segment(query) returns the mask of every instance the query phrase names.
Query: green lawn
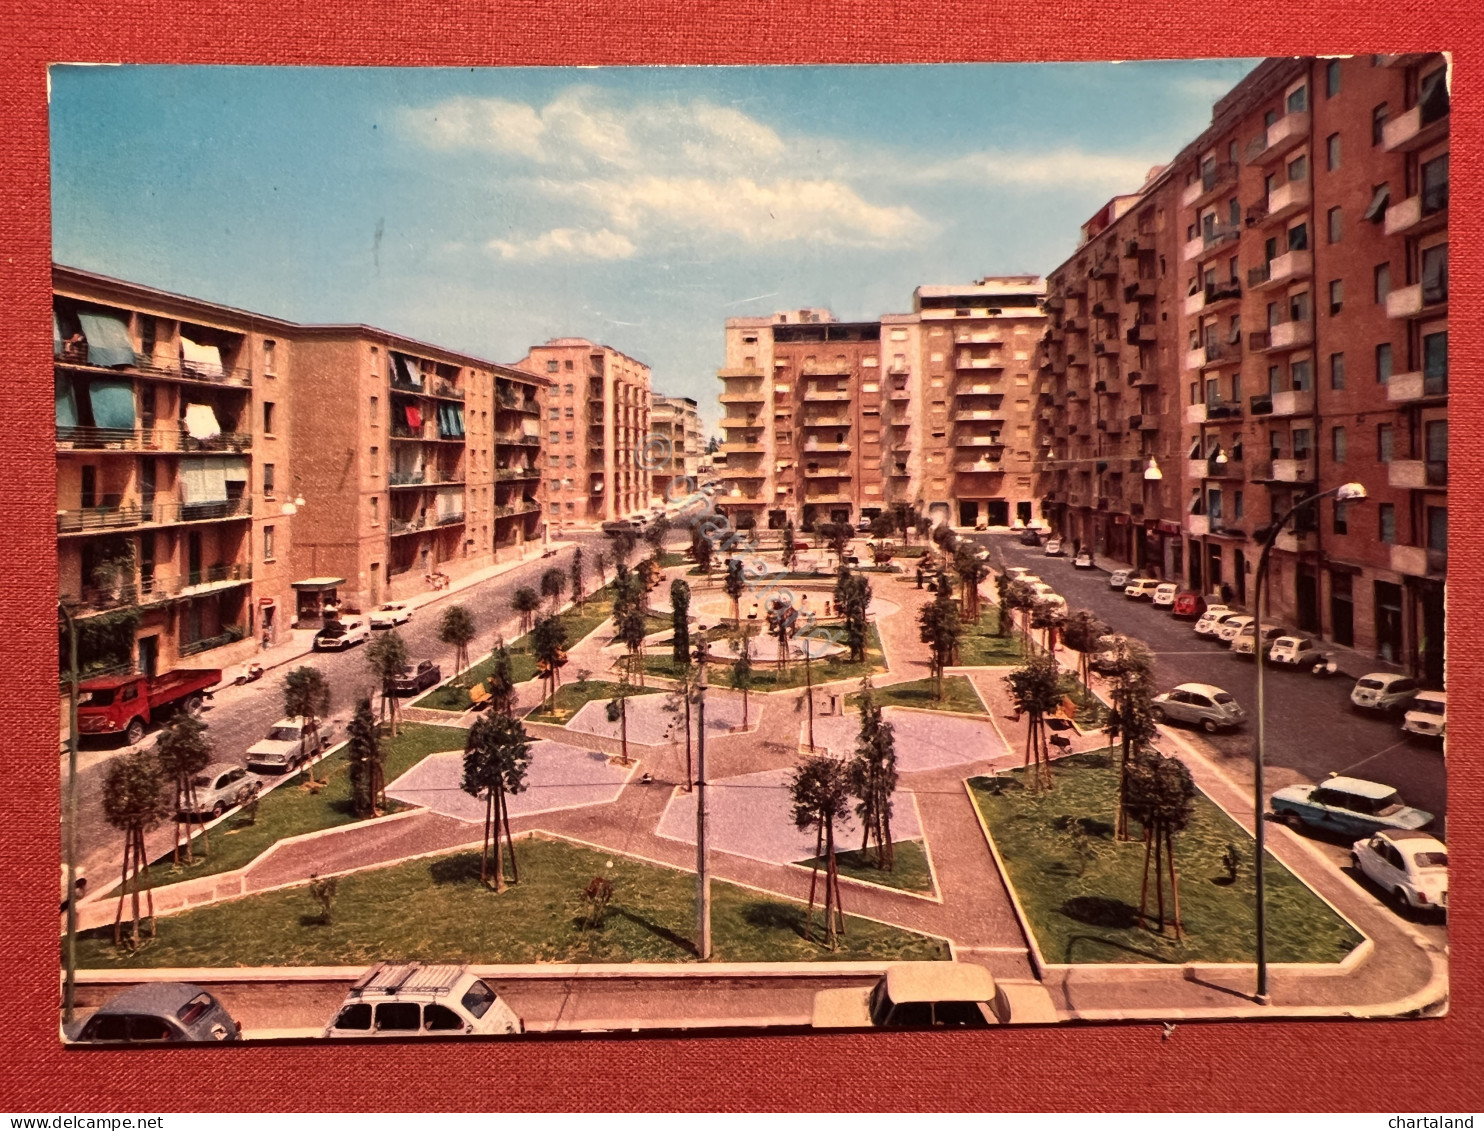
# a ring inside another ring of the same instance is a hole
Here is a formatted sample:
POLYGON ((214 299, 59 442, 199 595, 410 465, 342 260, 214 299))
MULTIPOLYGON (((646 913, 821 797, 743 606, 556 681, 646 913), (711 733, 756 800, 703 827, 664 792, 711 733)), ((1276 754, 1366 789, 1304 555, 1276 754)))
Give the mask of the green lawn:
POLYGON ((961 641, 958 666, 1017 666, 1025 660, 1019 634, 1013 631, 1002 638, 999 634, 999 608, 983 601, 978 625, 965 625, 965 631, 961 641))
MULTIPOLYGON (((995 778, 971 778, 972 796, 988 826, 1046 960, 1053 963, 1121 963, 1252 962, 1255 951, 1253 840, 1203 794, 1197 794, 1192 822, 1174 841, 1185 939, 1177 943, 1171 928, 1160 934, 1153 919, 1142 929, 1137 923, 1145 849, 1138 840, 1119 843, 1112 837, 1118 778, 1117 759, 1100 750, 1054 762, 1054 789, 1033 795, 1022 787, 1022 770, 995 778), (1221 861, 1228 844, 1236 845, 1243 858, 1234 884, 1221 861), (1071 829, 1079 823, 1085 833, 1083 853, 1071 829)), ((1360 935, 1270 855, 1266 869, 1269 961, 1277 962, 1338 962, 1362 941, 1360 935)))
MULTIPOLYGON (((209 831, 210 855, 191 865, 172 865, 168 855, 151 866, 151 879, 155 886, 244 867, 279 839, 351 823, 358 819, 352 811, 348 760, 344 749, 314 766, 315 778, 324 783, 315 794, 305 789, 306 777, 302 772, 262 797, 254 824, 240 811, 209 831)), ((385 739, 385 781, 390 783, 430 753, 465 748, 466 729, 404 722, 396 739, 385 739)), ((196 853, 200 853, 198 833, 196 853)))
MULTIPOLYGON (((604 701, 611 700, 619 691, 621 685, 615 682, 600 680, 589 680, 584 683, 572 682, 559 687, 553 702, 526 716, 525 721, 563 725, 585 704, 593 700, 604 701)), ((631 686, 631 695, 657 694, 664 689, 654 687, 642 688, 631 686)))
MULTIPOLYGON (((692 875, 560 842, 535 839, 516 842, 521 881, 499 896, 479 883, 479 853, 458 853, 340 877, 332 922, 325 925, 304 887, 260 894, 159 919, 157 938, 133 954, 113 948, 111 927, 85 933, 78 941, 80 968, 360 965, 382 960, 418 960, 426 963, 681 962, 693 960, 695 879, 692 875), (582 894, 595 875, 609 878, 614 891, 602 926, 585 930, 588 908, 582 894)), ((850 916, 841 945, 833 954, 818 941, 823 918, 816 911, 813 943, 802 938, 805 907, 722 882, 713 882, 713 958, 718 961, 898 960, 949 959, 942 941, 850 916)))
MULTIPOLYGON (((892 871, 883 871, 876 866, 874 849, 864 854, 857 850, 836 853, 837 870, 841 876, 865 882, 907 891, 929 893, 933 891, 932 878, 925 851, 920 841, 895 841, 892 871)), ((805 867, 813 867, 816 861, 810 859, 798 862, 805 867)), ((821 857, 817 860, 822 868, 825 860, 821 857)))
MULTIPOLYGON (((909 707, 946 712, 983 715, 988 713, 971 681, 966 676, 950 675, 943 680, 943 699, 937 698, 935 681, 930 678, 873 688, 877 702, 883 707, 892 706, 909 707)), ((851 693, 846 700, 847 709, 859 703, 859 693, 851 693)))
MULTIPOLYGON (((751 690, 764 693, 801 688, 806 684, 805 663, 801 660, 792 660, 786 670, 780 671, 777 665, 777 643, 771 638, 760 636, 753 640, 753 679, 751 690)), ((851 662, 846 655, 817 660, 812 663, 812 682, 816 685, 844 680, 858 681, 868 675, 876 675, 886 670, 879 636, 873 623, 869 631, 866 660, 862 662, 851 662)), ((668 654, 658 655, 651 654, 644 660, 644 669, 647 673, 666 678, 679 678, 680 670, 668 654)), ((712 659, 707 664, 709 681, 714 685, 730 687, 731 662, 712 659)), ((729 624, 720 635, 724 637, 732 631, 729 624)))

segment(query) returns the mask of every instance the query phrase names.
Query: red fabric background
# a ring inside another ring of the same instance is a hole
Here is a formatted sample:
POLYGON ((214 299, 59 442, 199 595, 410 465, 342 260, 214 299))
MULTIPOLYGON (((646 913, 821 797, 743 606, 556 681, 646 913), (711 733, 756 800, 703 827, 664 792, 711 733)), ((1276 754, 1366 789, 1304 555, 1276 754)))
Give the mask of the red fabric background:
POLYGON ((1474 501, 1481 487, 1479 258, 1481 121, 1476 47, 1484 47, 1477 0, 1322 0, 1200 5, 1176 0, 1034 4, 754 1, 730 4, 491 1, 459 5, 383 0, 163 0, 4 1, 0 14, 6 65, 0 72, 0 295, 0 355, 5 368, 0 417, 5 532, 12 547, 0 572, 0 638, 10 719, 4 756, 0 756, 0 936, 3 958, 0 1109, 35 1111, 573 1109, 1055 1109, 1456 1110, 1481 1108, 1479 1009, 1479 667, 1481 537, 1474 501), (1453 258, 1453 568, 1449 630, 1453 713, 1450 830, 1454 857, 1453 1012, 1445 1021, 1182 1024, 1167 1043, 1153 1024, 983 1034, 574 1040, 436 1047, 312 1046, 118 1053, 65 1052, 56 1040, 56 923, 46 914, 54 888, 58 793, 51 726, 54 604, 53 455, 48 419, 49 226, 45 65, 52 61, 427 65, 963 61, 1424 50, 1455 51, 1452 196, 1453 258))

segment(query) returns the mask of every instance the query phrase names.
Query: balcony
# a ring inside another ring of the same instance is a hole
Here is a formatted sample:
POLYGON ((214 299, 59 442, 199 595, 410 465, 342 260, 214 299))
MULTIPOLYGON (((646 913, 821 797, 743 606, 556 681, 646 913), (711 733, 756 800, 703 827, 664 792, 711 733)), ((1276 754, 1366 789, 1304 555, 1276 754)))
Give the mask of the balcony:
POLYGON ((958 462, 954 464, 954 471, 959 474, 995 474, 1005 471, 1002 462, 998 461, 981 460, 973 462, 958 462))
POLYGON ((763 371, 755 365, 746 367, 734 367, 722 368, 717 371, 717 376, 722 379, 735 378, 760 378, 764 376, 763 371))
POLYGON ((811 439, 804 444, 803 451, 807 453, 820 452, 826 453, 847 452, 852 451, 852 445, 845 443, 839 443, 821 442, 811 439))
POLYGON ((767 397, 761 385, 753 388, 740 389, 728 387, 726 391, 719 396, 720 403, 727 404, 762 403, 767 397))
POLYGON ((766 478, 767 474, 763 467, 746 468, 742 467, 733 468, 729 466, 725 471, 724 480, 761 480, 766 478))
POLYGON ((1263 228, 1280 223, 1308 208, 1312 198, 1312 186, 1310 180, 1306 178, 1301 180, 1291 180, 1269 192, 1263 204, 1253 211, 1257 226, 1263 228))
POLYGON ((1448 226, 1448 184, 1445 182, 1422 193, 1410 197, 1386 209, 1384 221, 1384 233, 1389 236, 1394 235, 1419 236, 1448 226))
POLYGON ((888 395, 889 399, 893 401, 906 401, 910 400, 910 390, 907 385, 893 385, 890 389, 888 395))
POLYGON ((1005 418, 1004 411, 997 409, 974 409, 957 411, 953 417, 954 422, 997 421, 1003 422, 1005 418))
MULTIPOLYGON (((538 447, 543 443, 539 434, 529 434, 515 432, 496 433, 495 442, 499 446, 538 447)), ((420 439, 423 437, 410 437, 416 439, 420 439)))
POLYGON ((804 471, 804 478, 809 479, 850 479, 854 476, 847 466, 835 466, 809 468, 804 471))
POLYGON ((447 512, 436 517, 435 524, 438 527, 444 527, 463 523, 465 519, 464 513, 461 511, 456 512, 447 512))
POLYGON ((1209 534, 1210 528, 1208 516, 1201 514, 1191 514, 1186 516, 1185 524, 1187 533, 1193 536, 1204 536, 1209 534))
POLYGON ((960 370, 976 370, 999 369, 1005 368, 1005 362, 1003 358, 997 356, 989 357, 978 357, 960 353, 955 360, 955 367, 960 370))
POLYGON ((524 515, 540 511, 541 507, 539 501, 523 498, 520 502, 508 504, 497 505, 494 509, 494 517, 498 519, 524 515))
POLYGON ((746 428, 756 428, 761 426, 759 419, 755 415, 748 417, 724 417, 718 422, 718 426, 723 429, 746 428))
POLYGON ((961 448, 975 448, 998 449, 1002 451, 1004 446, 1003 442, 996 437, 985 435, 962 435, 954 437, 954 446, 961 448))
POLYGON ((250 495, 241 498, 213 502, 183 503, 158 498, 149 503, 120 501, 92 507, 57 510, 57 534, 85 534, 138 527, 234 520, 252 517, 252 501, 250 495))
POLYGON ((1204 170, 1199 178, 1186 186, 1182 193, 1181 204, 1183 208, 1196 208, 1235 185, 1237 178, 1237 166, 1228 162, 1216 163, 1204 170))
POLYGON ((1448 137, 1450 120, 1449 111, 1449 96, 1445 85, 1440 81, 1433 86, 1441 95, 1429 98, 1425 94, 1424 101, 1383 126, 1382 145, 1387 152, 1410 152, 1430 146, 1448 137))
POLYGON ((1294 458, 1280 458, 1271 459, 1270 481, 1288 483, 1315 483, 1315 464, 1312 457, 1294 458))
POLYGON ((1422 283, 1393 290, 1386 296, 1386 310, 1388 318, 1403 319, 1417 317, 1425 313, 1429 314, 1446 306, 1448 296, 1446 282, 1429 286, 1422 283))
POLYGON ((425 484, 427 480, 424 472, 420 470, 415 472, 407 471, 389 471, 388 476, 388 488, 419 487, 425 484))
POLYGON ((1199 261, 1224 249, 1233 250, 1242 233, 1243 229, 1240 225, 1218 224, 1199 234, 1184 245, 1183 257, 1186 262, 1199 261))
POLYGON ((1442 578, 1446 574, 1447 556, 1446 551, 1411 546, 1391 545, 1390 564, 1393 571, 1409 576, 1442 578))
POLYGON ((1419 490, 1447 487, 1448 479, 1447 461, 1431 460, 1394 460, 1388 463, 1388 483, 1392 488, 1419 490))
POLYGON ((1307 111, 1287 113, 1267 128, 1264 134, 1249 144, 1245 154, 1248 165, 1266 165, 1278 159, 1307 140, 1310 130, 1310 116, 1307 111))
POLYGON ((1249 335, 1249 346, 1254 352, 1272 353, 1286 351, 1311 346, 1313 341, 1313 326, 1309 320, 1280 322, 1272 325, 1266 331, 1255 331, 1249 335))
POLYGON ((1132 303, 1152 301, 1157 297, 1156 284, 1154 280, 1141 278, 1127 284, 1123 290, 1123 298, 1126 303, 1132 303))
POLYGON ((1277 534, 1274 541, 1274 549, 1294 554, 1301 554, 1306 551, 1314 549, 1313 530, 1303 530, 1285 529, 1277 534))
POLYGON ((836 428, 845 428, 850 426, 851 422, 849 417, 818 416, 811 419, 806 419, 801 422, 801 426, 805 428, 821 427, 836 428))
POLYGON ((1312 253, 1307 250, 1291 250, 1276 257, 1259 267, 1249 269, 1247 279, 1249 288, 1258 291, 1271 289, 1308 278, 1312 275, 1313 266, 1312 253))
POLYGON ((498 411, 513 411, 531 415, 539 415, 541 411, 540 405, 534 397, 524 398, 506 393, 502 391, 497 394, 497 402, 496 406, 498 411))
POLYGON ((164 357, 136 352, 132 364, 126 367, 98 366, 91 361, 87 344, 82 342, 64 346, 62 355, 54 357, 54 363, 59 366, 97 369, 116 376, 136 375, 155 378, 163 378, 207 384, 246 387, 252 384, 252 372, 250 366, 220 366, 183 361, 179 358, 164 357))
POLYGON ((535 479, 541 478, 541 470, 535 467, 523 466, 505 467, 496 469, 495 474, 496 481, 505 481, 535 479))
POLYGON ((1252 396, 1248 402, 1252 416, 1287 416, 1312 414, 1315 402, 1313 389, 1305 390, 1288 390, 1270 394, 1252 396))
POLYGON ((180 429, 172 427, 129 429, 103 428, 88 426, 57 427, 56 444, 57 450, 124 451, 179 451, 184 433, 180 429))
POLYGON ((957 384, 953 391, 953 397, 984 396, 1002 396, 1004 392, 1002 388, 992 384, 980 382, 972 384, 957 384))
POLYGON ((1387 392, 1388 400, 1393 403, 1403 403, 1435 398, 1446 398, 1448 394, 1448 375, 1445 368, 1441 372, 1430 374, 1419 372, 1412 372, 1401 374, 1393 374, 1387 382, 1387 392))
POLYGON ((851 400, 854 394, 848 389, 821 389, 810 386, 804 390, 803 399, 809 402, 842 402, 851 400))
POLYGON ((734 453, 747 454, 764 454, 766 445, 760 440, 751 441, 727 441, 720 445, 720 451, 730 454, 734 453))

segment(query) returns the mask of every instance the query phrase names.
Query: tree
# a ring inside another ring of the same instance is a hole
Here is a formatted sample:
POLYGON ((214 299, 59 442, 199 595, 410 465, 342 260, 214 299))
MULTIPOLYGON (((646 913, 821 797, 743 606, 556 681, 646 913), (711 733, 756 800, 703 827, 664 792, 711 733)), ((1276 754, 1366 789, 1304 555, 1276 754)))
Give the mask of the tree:
POLYGON ((469 665, 469 646, 476 636, 476 625, 473 616, 463 604, 454 604, 445 609, 440 619, 438 637, 440 642, 455 649, 455 675, 464 671, 469 665))
POLYGON ((928 645, 930 653, 930 673, 936 684, 936 698, 942 700, 944 693, 943 688, 944 670, 955 658, 962 634, 962 625, 958 607, 952 598, 946 576, 940 572, 938 576, 934 601, 922 608, 919 613, 920 641, 928 645))
POLYGON ((609 560, 606 554, 602 550, 598 550, 595 554, 594 559, 594 567, 599 574, 600 582, 600 586, 606 586, 606 570, 609 565, 609 560))
POLYGON ((1134 761, 1129 770, 1126 804, 1130 814, 1143 825, 1146 848, 1138 926, 1146 927, 1150 864, 1154 865, 1160 934, 1165 930, 1164 872, 1168 870, 1172 901, 1172 921, 1176 940, 1182 939, 1182 925, 1179 907, 1178 882, 1174 859, 1174 837, 1188 826, 1193 811, 1196 789, 1188 769, 1180 759, 1164 757, 1153 751, 1143 751, 1134 761))
POLYGON ((301 740, 301 755, 306 763, 306 772, 310 786, 316 785, 311 755, 319 749, 319 720, 330 711, 330 688, 327 679, 319 669, 308 666, 301 666, 289 672, 285 679, 283 692, 284 698, 283 712, 286 717, 302 717, 304 721, 301 740))
POLYGON ((1024 665, 1011 671, 1004 680, 1017 711, 1028 718, 1026 754, 1027 781, 1031 789, 1052 787, 1048 737, 1046 733, 1045 717, 1055 712, 1062 701, 1061 672, 1053 657, 1040 655, 1032 658, 1024 665))
POLYGON ((792 571, 796 563, 797 557, 797 550, 794 523, 790 520, 786 522, 782 537, 782 548, 781 563, 785 570, 792 571))
POLYGON ((1157 734, 1157 724, 1163 720, 1163 712, 1152 702, 1156 693, 1152 656, 1140 642, 1120 637, 1115 647, 1109 674, 1112 681, 1107 731, 1110 741, 1120 742, 1120 777, 1115 828, 1118 839, 1128 840, 1128 795, 1130 769, 1135 758, 1157 734))
POLYGON ((742 693, 744 712, 742 724, 745 729, 748 723, 749 694, 753 681, 753 673, 751 653, 751 641, 756 629, 754 625, 750 624, 738 628, 733 637, 737 658, 731 669, 730 680, 732 688, 742 693))
POLYGON ((511 652, 502 640, 498 640, 491 654, 491 668, 485 682, 491 700, 490 709, 497 715, 513 717, 516 693, 511 652))
POLYGON ((637 668, 640 686, 643 686, 643 647, 647 629, 644 613, 637 593, 620 604, 616 603, 613 620, 616 630, 615 636, 626 646, 628 653, 627 675, 632 675, 637 668))
POLYGON ((894 850, 890 824, 893 811, 892 797, 898 781, 893 726, 883 720, 883 714, 868 677, 863 679, 860 697, 860 726, 854 755, 848 767, 849 789, 858 800, 855 811, 863 827, 862 854, 866 853, 873 838, 876 843, 876 867, 890 872, 894 865, 894 850))
POLYGON ((573 556, 570 564, 570 580, 573 597, 580 611, 585 608, 585 573, 582 548, 578 546, 574 550, 573 556))
POLYGON ((1091 610, 1081 609, 1070 614, 1063 625, 1061 634, 1063 643, 1069 648, 1079 653, 1079 676, 1084 686, 1090 688, 1091 670, 1091 657, 1100 650, 1102 640, 1111 630, 1091 610))
POLYGON ((725 592, 732 602, 734 614, 734 624, 740 625, 740 600, 746 590, 746 584, 743 561, 738 556, 727 559, 724 586, 725 592))
POLYGON ((703 527, 698 526, 693 530, 692 539, 691 554, 702 574, 709 577, 712 569, 715 546, 703 527))
POLYGON ((672 625, 672 661, 676 666, 683 667, 690 663, 689 611, 690 597, 690 588, 683 578, 675 578, 671 585, 672 625))
POLYGON ((963 616, 969 623, 977 625, 980 618, 980 596, 979 587, 989 572, 988 564, 979 554, 979 549, 973 542, 961 541, 954 551, 954 569, 960 580, 962 591, 963 616))
POLYGON ((212 761, 213 749, 205 724, 186 713, 179 713, 166 723, 156 743, 155 752, 161 771, 167 781, 173 783, 177 832, 174 853, 175 862, 180 863, 182 840, 186 863, 194 863, 191 827, 193 823, 199 827, 205 850, 210 851, 204 816, 199 814, 194 779, 212 761))
POLYGON ((828 523, 824 528, 824 535, 832 552, 837 555, 837 563, 842 569, 844 566, 844 558, 848 552, 850 543, 854 533, 849 524, 844 522, 828 523))
POLYGON ((349 724, 347 750, 353 809, 356 816, 363 818, 379 816, 385 803, 384 790, 384 753, 378 724, 372 714, 369 697, 363 697, 357 702, 354 714, 349 724))
POLYGON ((566 628, 561 618, 557 616, 547 616, 537 621, 532 631, 533 651, 537 661, 538 673, 549 683, 549 696, 553 703, 560 679, 559 670, 567 661, 566 647, 567 643, 566 628))
POLYGON ((1056 634, 1066 619, 1063 607, 1055 603, 1038 601, 1031 607, 1030 628, 1042 631, 1042 649, 1049 653, 1054 651, 1056 634))
POLYGON ((126 898, 131 901, 130 947, 138 947, 141 917, 140 896, 142 888, 147 902, 148 933, 152 938, 156 932, 145 834, 169 816, 168 787, 153 751, 137 750, 130 754, 110 761, 103 788, 102 803, 104 815, 109 824, 124 834, 122 878, 114 927, 114 945, 122 946, 122 920, 126 898))
POLYGON ((1014 580, 1007 586, 1001 609, 1002 616, 1006 616, 1013 623, 1013 613, 1022 612, 1021 631, 1023 644, 1028 645, 1030 640, 1030 611, 1035 607, 1038 598, 1034 589, 1024 581, 1014 580))
POLYGON ((895 531, 901 535, 905 543, 910 545, 912 532, 916 518, 913 508, 906 501, 900 501, 893 504, 892 513, 895 531))
POLYGON ((871 586, 863 575, 854 574, 842 567, 839 572, 833 596, 837 611, 844 621, 846 642, 852 662, 864 662, 866 655, 869 626, 868 611, 872 596, 871 586))
POLYGON ((540 581, 541 595, 551 600, 551 611, 554 615, 558 610, 560 600, 565 590, 567 581, 565 574, 558 567, 551 567, 544 571, 540 581))
POLYGON ((780 671, 786 671, 788 666, 789 647, 788 643, 796 628, 798 616, 789 599, 776 597, 770 601, 767 613, 767 621, 770 635, 778 640, 778 666, 780 671))
POLYGON ((365 657, 366 664, 378 682, 381 696, 381 719, 390 717, 391 736, 396 737, 399 706, 399 699, 393 683, 409 667, 409 656, 404 640, 396 630, 392 630, 373 638, 366 648, 365 657))
POLYGON ((511 603, 512 610, 520 614, 520 623, 522 635, 532 631, 534 614, 540 609, 540 598, 535 589, 528 587, 518 587, 512 596, 511 603))
POLYGON ((621 751, 621 763, 628 766, 631 762, 628 750, 627 723, 627 700, 637 693, 628 670, 622 671, 613 696, 606 704, 606 714, 609 722, 616 722, 620 724, 621 751))
POLYGON ((651 555, 657 563, 662 561, 665 543, 671 530, 672 525, 668 516, 661 515, 655 517, 647 526, 643 534, 643 538, 648 544, 651 550, 651 555))
POLYGON ((630 529, 614 530, 608 534, 610 545, 611 559, 616 568, 619 564, 627 566, 632 556, 636 546, 636 536, 630 529))
POLYGON ((501 829, 508 845, 513 883, 519 881, 518 868, 509 822, 507 796, 523 792, 526 787, 526 775, 530 763, 532 741, 520 721, 506 716, 486 715, 480 717, 470 729, 466 742, 461 789, 472 796, 484 799, 486 803, 481 858, 481 883, 489 883, 489 852, 492 841, 495 852, 495 891, 504 892, 506 884, 503 852, 500 845, 501 829))
POLYGON ((870 520, 869 533, 874 537, 880 539, 889 539, 895 531, 896 525, 891 514, 885 511, 880 511, 870 520))
POLYGON ((845 766, 841 761, 826 755, 813 755, 806 758, 795 770, 790 781, 793 820, 800 830, 815 829, 817 834, 810 896, 805 926, 805 939, 811 939, 813 915, 821 858, 825 865, 824 913, 826 942, 831 950, 837 949, 839 936, 844 930, 844 919, 840 901, 838 874, 834 840, 834 822, 845 819, 848 813, 849 788, 845 766))

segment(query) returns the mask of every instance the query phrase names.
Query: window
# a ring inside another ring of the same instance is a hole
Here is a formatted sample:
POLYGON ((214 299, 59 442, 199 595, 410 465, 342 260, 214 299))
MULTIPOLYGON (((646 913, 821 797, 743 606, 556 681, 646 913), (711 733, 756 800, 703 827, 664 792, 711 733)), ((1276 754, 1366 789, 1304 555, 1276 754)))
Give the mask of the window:
POLYGON ((1343 229, 1342 210, 1338 205, 1329 209, 1327 215, 1327 236, 1329 244, 1335 244, 1341 242, 1343 229))
POLYGON ((1447 553, 1447 507, 1428 506, 1426 510, 1426 521, 1427 549, 1438 552, 1447 553))
POLYGON ((1233 520, 1241 520, 1244 516, 1244 498, 1242 490, 1235 490, 1233 504, 1233 520))
POLYGON ((370 501, 371 524, 375 525, 379 524, 379 496, 372 495, 370 501))
POLYGON ((1222 491, 1218 488, 1210 488, 1207 494, 1207 512, 1212 525, 1218 525, 1222 517, 1222 491))
POLYGON ((1426 395, 1439 395, 1447 392, 1447 381, 1448 371, 1447 348, 1448 337, 1447 330, 1423 335, 1422 344, 1425 389, 1426 395))
POLYGON ((275 528, 270 525, 263 526, 263 557, 265 561, 271 561, 275 558, 274 540, 275 528))
POLYGON ((369 410, 371 426, 374 428, 379 427, 380 420, 379 415, 379 399, 376 395, 369 398, 369 410))
POLYGON ((1396 544, 1396 530, 1395 503, 1381 503, 1378 507, 1378 541, 1383 544, 1396 544))
POLYGON ((571 468, 575 468, 575 455, 569 453, 566 457, 566 467, 571 468))
POLYGON ((1270 365, 1268 369, 1268 390, 1270 396, 1282 391, 1281 376, 1281 368, 1277 365, 1270 365))
POLYGON ((379 475, 380 471, 379 460, 379 447, 372 446, 369 451, 369 465, 371 476, 379 475))
POLYGON ((564 408, 564 419, 570 420, 574 419, 574 409, 571 405, 564 408))
MULTIPOLYGON (((558 443, 560 440, 560 433, 556 431, 549 432, 549 443, 554 444, 558 443)), ((571 437, 569 433, 569 441, 571 437)))
POLYGON ((1339 133, 1333 133, 1326 138, 1326 166, 1328 171, 1335 171, 1340 168, 1341 158, 1341 142, 1339 133))
POLYGON ((1308 249, 1307 228, 1307 223, 1301 223, 1288 230, 1288 250, 1292 251, 1308 249))
POLYGON ((1421 190, 1421 210, 1423 215, 1431 215, 1448 207, 1448 159, 1449 155, 1446 153, 1422 165, 1420 170, 1421 190))
POLYGON ((1292 433, 1293 451, 1293 457, 1297 460, 1307 459, 1311 453, 1311 434, 1308 428, 1295 428, 1292 433))
POLYGON ((263 404, 263 430, 265 434, 274 434, 274 426, 275 406, 274 402, 269 402, 265 401, 263 404))
POLYGON ((1383 102, 1373 108, 1372 117, 1372 147, 1382 145, 1384 128, 1388 120, 1389 112, 1387 103, 1383 102))
POLYGON ((1330 387, 1335 390, 1343 390, 1345 386, 1345 379, 1344 356, 1343 352, 1338 352, 1330 355, 1330 387))
POLYGON ((1333 534, 1344 535, 1348 533, 1348 515, 1349 501, 1335 499, 1333 509, 1333 534))
MULTIPOLYGON (((565 438, 566 442, 570 443, 574 441, 574 431, 567 431, 565 434, 565 438)), ((555 442, 556 434, 553 434, 553 442, 555 442)))
POLYGON ((1332 432, 1332 458, 1335 463, 1340 464, 1346 462, 1346 431, 1344 427, 1333 427, 1332 432))
POLYGON ((1310 314, 1310 303, 1308 290, 1290 296, 1288 310, 1290 322, 1305 322, 1309 320, 1310 314))
POLYGON ((1343 301, 1343 280, 1336 279, 1329 282, 1329 312, 1332 317, 1341 312, 1343 301))
POLYGON ((1425 458, 1428 463, 1446 463, 1448 456, 1448 426, 1447 419, 1426 421, 1424 444, 1425 458))
POLYGON ((1376 346, 1376 380, 1378 384, 1384 385, 1388 383, 1393 371, 1393 352, 1391 343, 1382 343, 1376 346))
POLYGON ((1389 263, 1384 263, 1376 266, 1373 271, 1374 287, 1374 300, 1379 305, 1384 305, 1385 301, 1391 290, 1391 275, 1389 263))
POLYGON ((560 419, 560 408, 557 406, 553 406, 549 408, 549 419, 554 420, 560 419))
POLYGON ((549 465, 555 467, 560 465, 561 456, 556 453, 551 453, 548 458, 549 465))
POLYGON ((1286 102, 1286 109, 1288 113, 1302 113, 1308 109, 1307 96, 1307 85, 1301 85, 1288 94, 1286 102))
POLYGON ((380 1031, 417 1031, 420 1026, 421 1007, 415 1002, 382 1002, 375 1007, 375 1030, 380 1031))
POLYGON ((1325 91, 1326 99, 1334 98, 1341 90, 1341 74, 1340 59, 1327 60, 1325 72, 1325 91))
POLYGON ((1307 155, 1300 155, 1287 164, 1287 174, 1289 182, 1301 181, 1307 178, 1307 155))
POLYGON ((263 363, 265 376, 276 376, 276 342, 272 340, 265 340, 263 344, 263 363))
POLYGON ((1394 442, 1394 427, 1390 424, 1379 424, 1377 428, 1377 460, 1383 464, 1388 464, 1393 460, 1394 442))
POLYGON ((572 371, 574 368, 574 362, 570 359, 564 361, 564 369, 567 371, 572 371))
POLYGON ((456 1013, 447 1007, 436 1003, 430 1003, 424 1006, 423 1017, 423 1029, 429 1031, 462 1031, 464 1027, 464 1022, 456 1013))
POLYGON ((1424 249, 1421 254, 1421 271, 1422 301, 1426 306, 1446 302, 1448 295, 1448 245, 1443 244, 1424 249))
POLYGON ((1296 391, 1309 391, 1312 387, 1312 364, 1310 360, 1304 359, 1293 362, 1291 368, 1291 378, 1292 388, 1296 391))
POLYGON ((275 465, 272 463, 266 463, 262 465, 262 493, 268 497, 273 497, 275 490, 275 465))
POLYGON ((558 360, 553 359, 547 361, 546 366, 547 372, 558 372, 559 368, 558 360))
POLYGON ((570 383, 567 383, 564 388, 564 395, 568 397, 574 396, 574 385, 570 383))

